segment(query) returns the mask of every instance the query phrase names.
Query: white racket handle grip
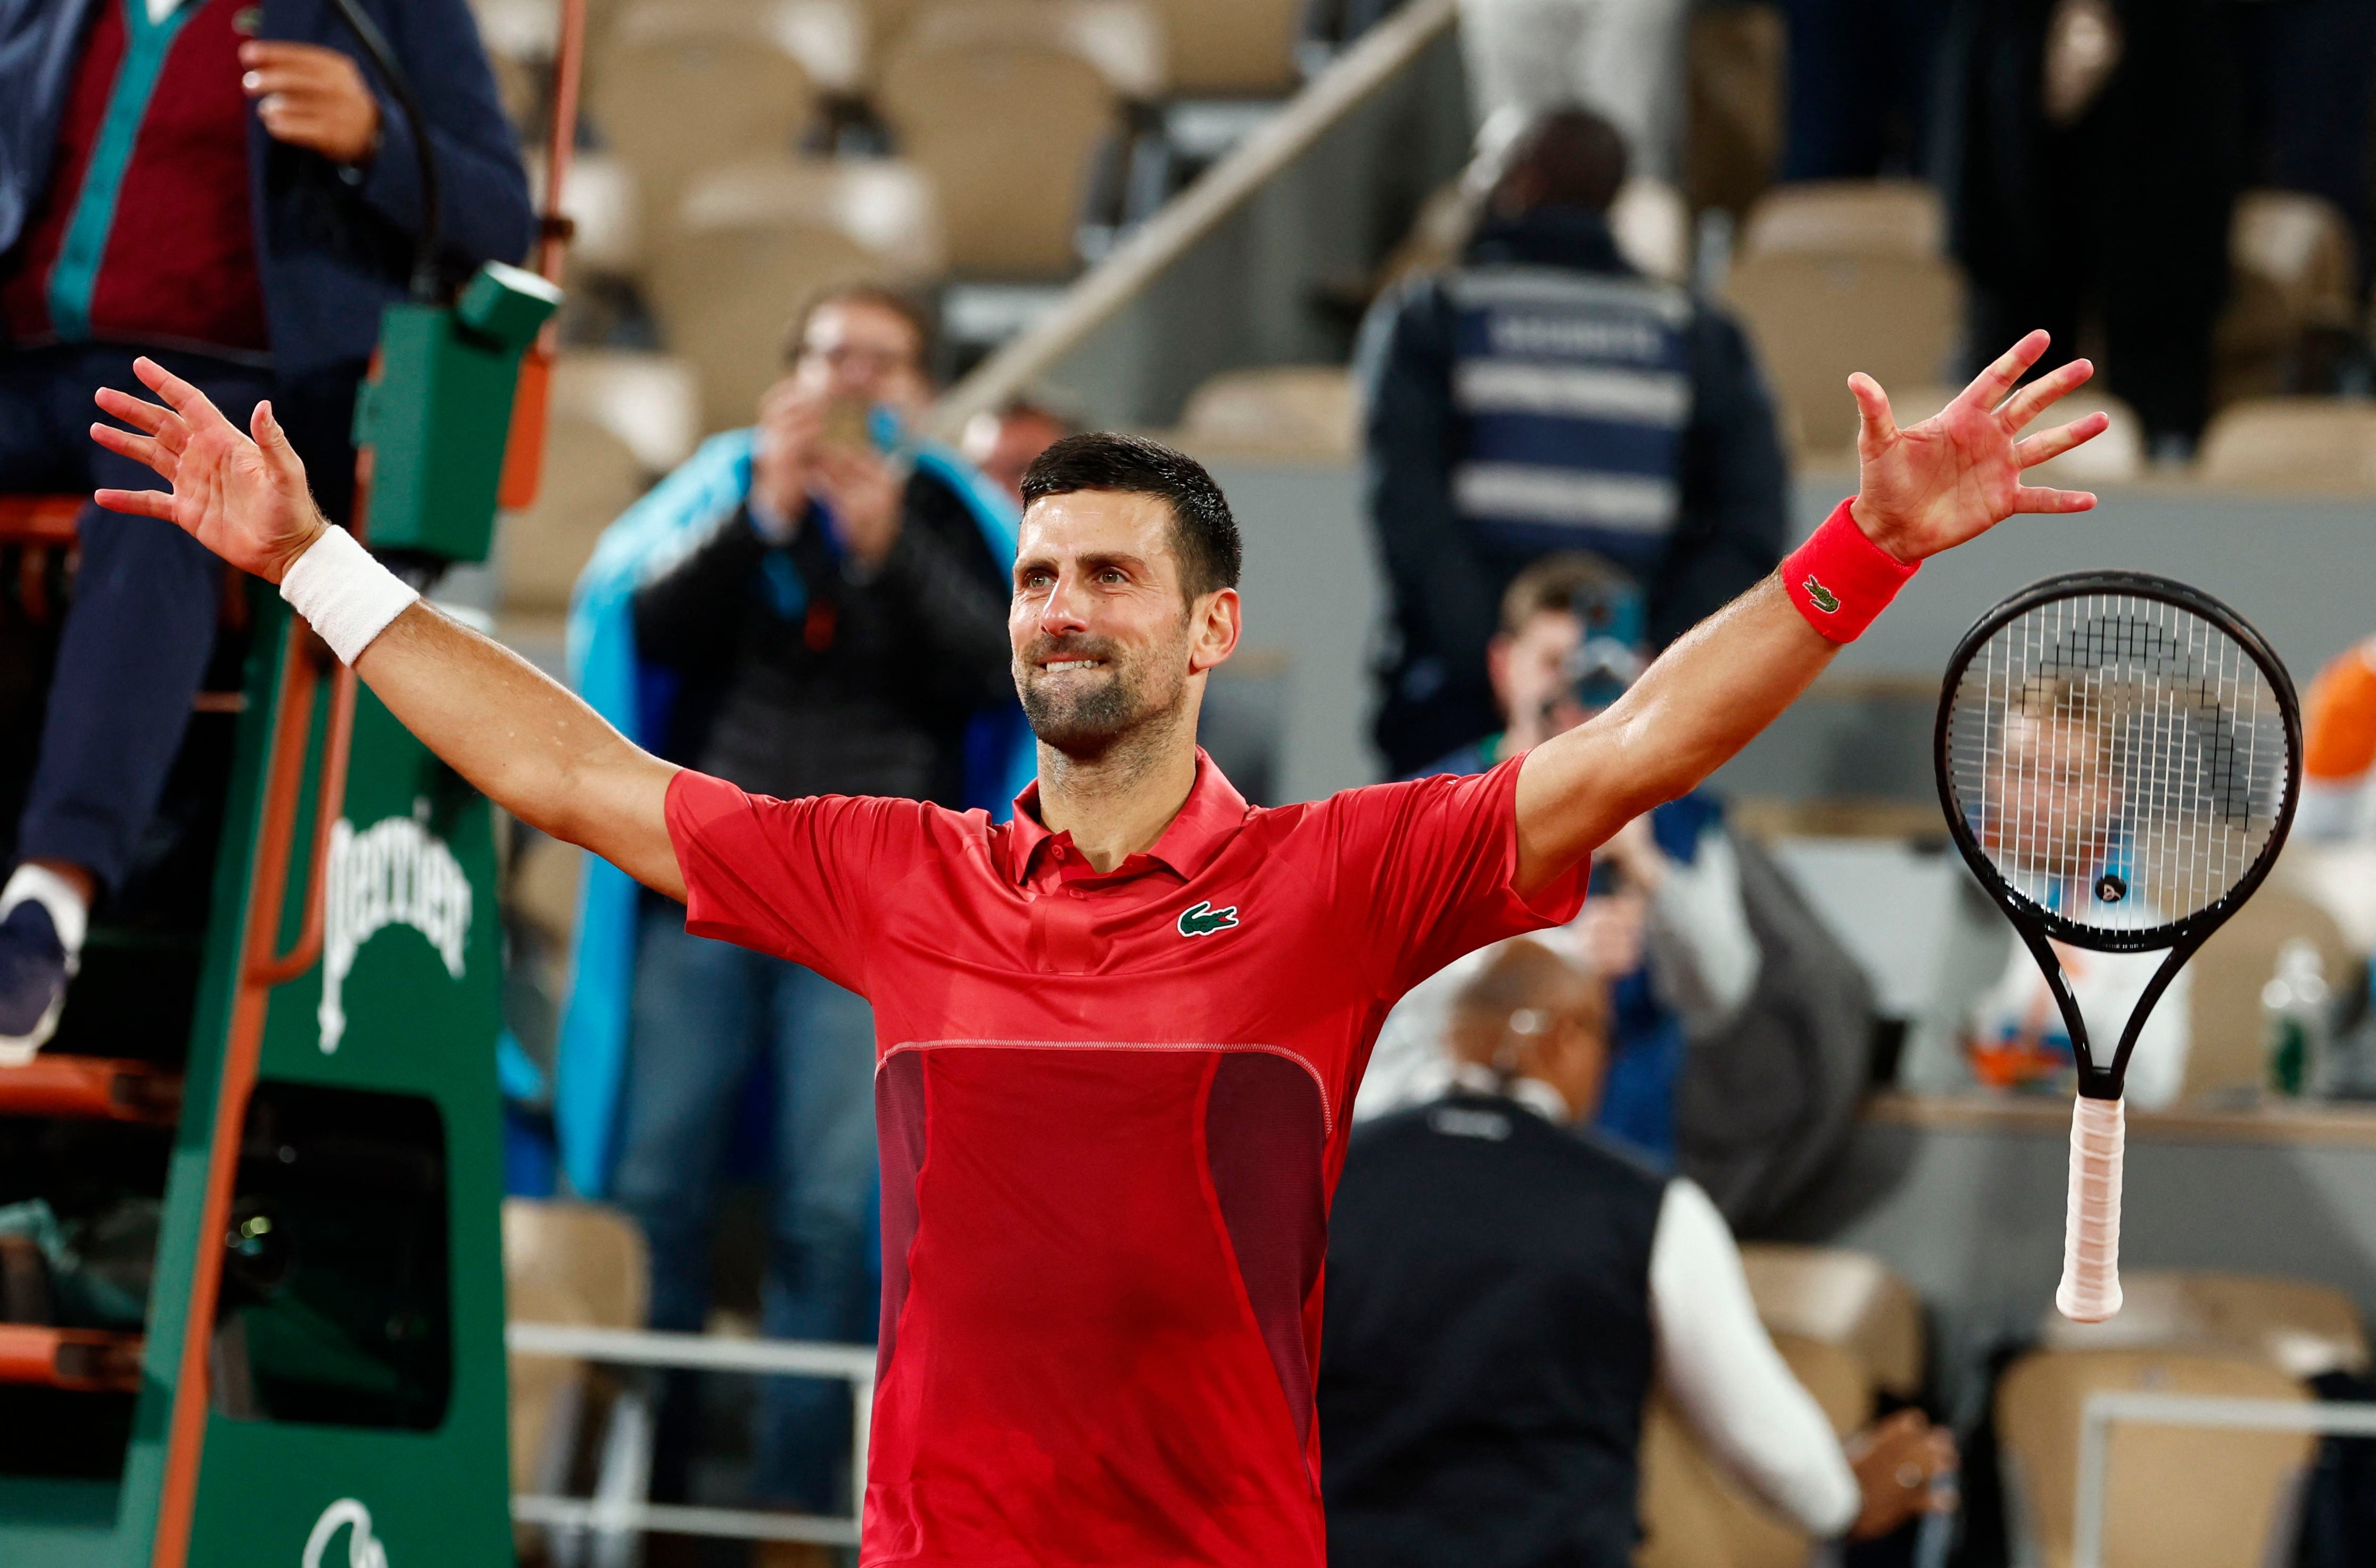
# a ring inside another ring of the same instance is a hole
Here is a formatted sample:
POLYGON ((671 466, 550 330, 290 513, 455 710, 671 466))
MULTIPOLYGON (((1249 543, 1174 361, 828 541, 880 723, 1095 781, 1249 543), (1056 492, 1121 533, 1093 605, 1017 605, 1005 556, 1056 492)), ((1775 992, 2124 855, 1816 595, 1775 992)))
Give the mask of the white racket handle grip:
POLYGON ((2104 1322, 2119 1312, 2123 1301, 2118 1269, 2125 1126, 2124 1101, 2080 1097, 2075 1099, 2072 1135, 2064 1267, 2055 1303, 2061 1313, 2074 1322, 2104 1322))

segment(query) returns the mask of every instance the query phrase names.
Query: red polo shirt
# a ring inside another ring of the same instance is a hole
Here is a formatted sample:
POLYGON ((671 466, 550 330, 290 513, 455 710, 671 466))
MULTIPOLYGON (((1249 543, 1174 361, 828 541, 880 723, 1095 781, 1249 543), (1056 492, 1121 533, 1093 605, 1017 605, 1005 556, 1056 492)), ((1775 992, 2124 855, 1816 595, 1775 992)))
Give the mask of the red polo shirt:
POLYGON ((1281 809, 1252 809, 1202 753, 1189 800, 1155 846, 1102 875, 1038 822, 1035 784, 1008 826, 907 800, 830 797, 776 802, 689 771, 671 783, 667 820, 688 889, 687 930, 793 959, 870 998, 877 1027, 885 1285, 861 1561, 951 1568, 1066 1564, 1325 1568, 1313 1403, 1326 1206, 1345 1148, 1348 1107, 1384 1014, 1403 991, 1465 951, 1573 918, 1585 893, 1584 865, 1529 902, 1514 893, 1515 758, 1485 774, 1380 786, 1281 809))

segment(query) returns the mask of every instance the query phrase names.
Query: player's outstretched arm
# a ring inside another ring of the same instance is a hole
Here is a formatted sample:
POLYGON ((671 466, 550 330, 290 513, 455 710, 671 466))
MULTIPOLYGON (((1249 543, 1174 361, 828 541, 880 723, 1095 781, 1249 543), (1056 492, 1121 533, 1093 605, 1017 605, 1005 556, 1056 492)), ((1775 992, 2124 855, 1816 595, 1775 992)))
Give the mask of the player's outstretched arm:
MULTIPOLYGON (((1764 729, 1810 684, 1842 646, 1822 635, 1794 603, 1778 576, 1769 577, 1673 644, 1619 702, 1586 723, 1535 749, 1523 767, 1516 794, 1522 892, 1544 886, 1641 813, 1695 786, 1764 729)), ((1901 431, 1880 385, 1859 372, 1847 384, 1859 404, 1859 485, 1850 514, 1866 539, 1906 566, 1965 542, 2017 512, 2076 513, 2095 505, 2093 493, 2023 485, 2022 472, 2100 434, 2108 421, 2100 412, 2019 441, 2021 427, 2093 374, 2086 360, 2073 361, 2015 392, 2015 383, 2047 349, 2049 337, 2039 330, 2016 343, 1934 418, 1901 431)))
MULTIPOLYGON (((372 639, 354 662, 359 675, 409 730, 490 798, 537 828, 600 854, 659 892, 683 898, 683 883, 664 822, 665 789, 677 768, 635 747, 580 700, 509 650, 416 602, 372 639)), ((195 387, 145 358, 135 368, 162 405, 108 389, 96 394, 100 406, 133 430, 94 423, 91 434, 101 445, 148 465, 171 484, 171 493, 101 490, 94 497, 102 507, 175 522, 228 563, 277 585, 329 527, 312 502, 303 467, 267 404, 257 405, 248 434, 238 430, 195 387)))

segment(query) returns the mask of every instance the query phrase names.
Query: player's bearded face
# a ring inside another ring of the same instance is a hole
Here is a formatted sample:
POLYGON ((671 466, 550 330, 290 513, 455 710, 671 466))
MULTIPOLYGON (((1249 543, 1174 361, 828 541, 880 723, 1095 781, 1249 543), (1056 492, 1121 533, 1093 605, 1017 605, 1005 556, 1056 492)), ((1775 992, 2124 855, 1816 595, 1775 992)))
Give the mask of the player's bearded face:
POLYGON ((1098 754, 1152 718, 1174 710, 1183 698, 1187 669, 1187 625, 1183 618, 1172 636, 1136 645, 1092 633, 1037 636, 1017 653, 1017 685, 1027 718, 1038 740, 1069 754, 1098 754))

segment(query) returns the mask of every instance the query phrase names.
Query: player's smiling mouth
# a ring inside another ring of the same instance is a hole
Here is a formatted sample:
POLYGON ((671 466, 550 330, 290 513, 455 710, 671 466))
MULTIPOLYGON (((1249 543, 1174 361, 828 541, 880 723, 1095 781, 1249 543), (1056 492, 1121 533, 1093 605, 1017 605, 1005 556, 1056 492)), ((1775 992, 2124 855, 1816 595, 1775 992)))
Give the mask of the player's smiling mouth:
POLYGON ((1088 658, 1072 658, 1041 661, 1041 670, 1049 673, 1100 668, 1107 662, 1103 659, 1088 658))

